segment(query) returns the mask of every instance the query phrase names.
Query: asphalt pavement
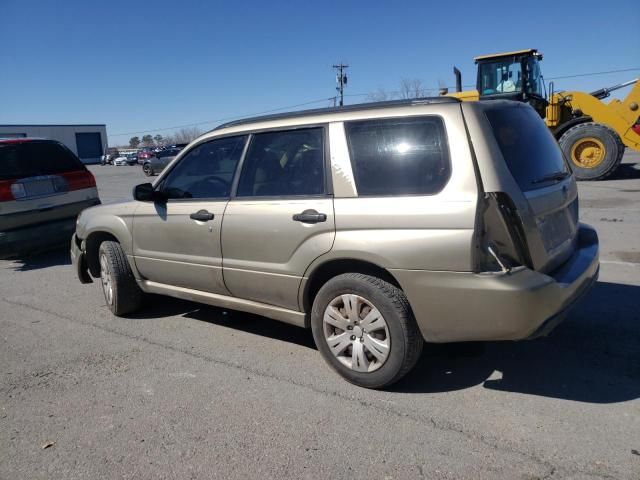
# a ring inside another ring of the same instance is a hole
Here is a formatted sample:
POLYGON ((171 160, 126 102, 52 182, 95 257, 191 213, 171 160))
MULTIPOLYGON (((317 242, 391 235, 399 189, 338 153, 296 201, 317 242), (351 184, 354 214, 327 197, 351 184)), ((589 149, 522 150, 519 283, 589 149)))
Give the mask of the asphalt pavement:
MULTIPOLYGON (((640 155, 628 153, 618 174, 609 181, 580 183, 581 220, 597 227, 601 243, 601 276, 592 292, 549 337, 531 341, 427 346, 416 369, 388 391, 372 391, 352 386, 330 371, 315 348, 309 331, 256 316, 155 296, 146 309, 128 319, 110 315, 98 285, 81 285, 74 276, 66 250, 13 261, 0 261, 0 479, 174 478, 179 479, 314 478, 424 479, 640 479, 640 155)), ((133 185, 147 181, 139 167, 92 166, 104 203, 129 199, 133 185)))

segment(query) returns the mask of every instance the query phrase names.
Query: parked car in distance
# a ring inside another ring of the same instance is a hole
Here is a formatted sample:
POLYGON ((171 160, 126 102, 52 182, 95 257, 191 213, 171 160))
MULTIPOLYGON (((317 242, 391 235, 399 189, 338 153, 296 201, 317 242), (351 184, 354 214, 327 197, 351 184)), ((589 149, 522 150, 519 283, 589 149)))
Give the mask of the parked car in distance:
POLYGON ((173 147, 171 148, 164 149, 157 153, 156 156, 151 158, 143 164, 143 172, 148 176, 156 175, 162 171, 178 154, 183 149, 180 147, 173 147))
POLYGON ((151 149, 145 147, 138 152, 138 163, 144 164, 144 162, 154 157, 155 156, 155 152, 151 149))
POLYGON ((62 144, 53 140, 24 138, 18 139, 0 139, 0 258, 29 254, 34 250, 67 243, 74 232, 76 218, 79 212, 86 208, 100 203, 94 177, 74 154, 62 144))
POLYGON ((127 159, 127 164, 131 166, 134 165, 136 165, 138 162, 138 154, 136 153, 130 153, 126 155, 127 159))
POLYGON ((120 156, 120 155, 117 151, 115 152, 108 152, 101 156, 100 159, 100 164, 103 165, 113 164, 114 159, 120 156))
POLYGON ((119 156, 113 160, 113 165, 118 166, 124 166, 128 165, 129 160, 127 156, 119 156))
POLYGON ((162 294, 257 314, 311 329, 318 349, 329 365, 352 384, 379 389, 401 379, 417 362, 424 342, 519 340, 548 334, 596 281, 599 269, 597 233, 578 221, 578 187, 557 143, 537 113, 527 104, 502 100, 462 102, 452 98, 438 97, 406 101, 383 102, 262 117, 225 124, 198 138, 153 182, 136 186, 132 202, 95 208, 81 213, 71 245, 72 260, 82 283, 99 277, 107 305, 116 316, 139 310, 145 293, 162 294))

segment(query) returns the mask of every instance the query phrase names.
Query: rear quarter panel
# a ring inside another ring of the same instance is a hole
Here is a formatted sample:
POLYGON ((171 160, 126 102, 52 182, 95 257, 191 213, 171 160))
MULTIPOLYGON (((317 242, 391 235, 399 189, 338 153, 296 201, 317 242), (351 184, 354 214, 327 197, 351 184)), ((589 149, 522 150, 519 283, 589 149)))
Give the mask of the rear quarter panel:
MULTIPOLYGON (((451 164, 451 177, 441 192, 431 195, 398 196, 388 197, 358 197, 355 183, 351 191, 345 188, 336 193, 334 204, 336 220, 336 238, 332 250, 326 257, 339 257, 354 258, 373 262, 384 268, 431 270, 470 271, 473 238, 478 190, 471 153, 469 147, 460 104, 443 104, 424 107, 422 114, 439 116, 444 120, 451 164)), ((345 179, 353 179, 353 173, 344 171, 351 168, 344 136, 344 127, 332 128, 332 165, 334 178, 339 178, 338 184, 345 185, 345 179)))

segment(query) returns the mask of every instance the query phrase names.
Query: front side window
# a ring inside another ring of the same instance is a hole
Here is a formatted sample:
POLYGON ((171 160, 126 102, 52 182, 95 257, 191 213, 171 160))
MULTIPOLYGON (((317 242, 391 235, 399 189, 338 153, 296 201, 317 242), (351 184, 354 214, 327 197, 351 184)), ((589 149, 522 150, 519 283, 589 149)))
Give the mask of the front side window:
POLYGON ((240 179, 236 196, 242 197, 319 195, 325 193, 324 170, 324 131, 322 127, 286 131, 268 132, 255 134, 249 147, 240 179))
POLYGON ((161 185, 161 189, 169 199, 204 198, 227 198, 230 194, 234 173, 241 156, 247 139, 246 136, 222 138, 197 145, 187 152, 167 175, 161 185))
POLYGON ((529 57, 524 64, 525 70, 525 92, 540 96, 544 96, 544 87, 542 75, 539 62, 536 57, 529 57))
POLYGON ((450 175, 450 165, 444 125, 441 118, 433 116, 401 119, 387 119, 347 122, 345 126, 358 196, 429 195, 439 192, 446 184, 450 175))

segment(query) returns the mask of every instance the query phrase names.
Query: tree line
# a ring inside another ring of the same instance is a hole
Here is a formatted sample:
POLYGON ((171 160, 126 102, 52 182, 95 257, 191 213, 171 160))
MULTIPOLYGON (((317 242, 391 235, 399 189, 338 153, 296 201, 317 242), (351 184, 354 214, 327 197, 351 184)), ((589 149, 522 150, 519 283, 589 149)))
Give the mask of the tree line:
POLYGON ((154 136, 148 134, 141 137, 137 136, 131 137, 129 140, 129 148, 150 147, 159 147, 181 143, 189 143, 203 133, 198 127, 191 127, 189 128, 183 128, 170 135, 165 136, 158 134, 154 136))
MULTIPOLYGON (((381 88, 369 93, 366 100, 370 102, 398 99, 407 99, 438 95, 439 91, 444 83, 441 79, 438 83, 442 85, 439 90, 426 88, 421 79, 413 79, 403 78, 400 82, 398 90, 392 91, 381 88)), ((181 143, 189 143, 203 133, 198 127, 192 127, 188 128, 183 128, 170 135, 165 136, 158 134, 154 136, 148 134, 141 137, 135 136, 130 138, 129 143, 129 148, 150 147, 159 147, 181 143)))
POLYGON ((420 79, 416 79, 402 78, 399 85, 399 89, 394 91, 390 91, 383 88, 379 88, 375 91, 371 92, 367 95, 367 101, 372 102, 399 99, 408 99, 432 96, 436 96, 440 94, 440 90, 444 89, 445 81, 439 80, 440 87, 437 89, 427 88, 420 79))

